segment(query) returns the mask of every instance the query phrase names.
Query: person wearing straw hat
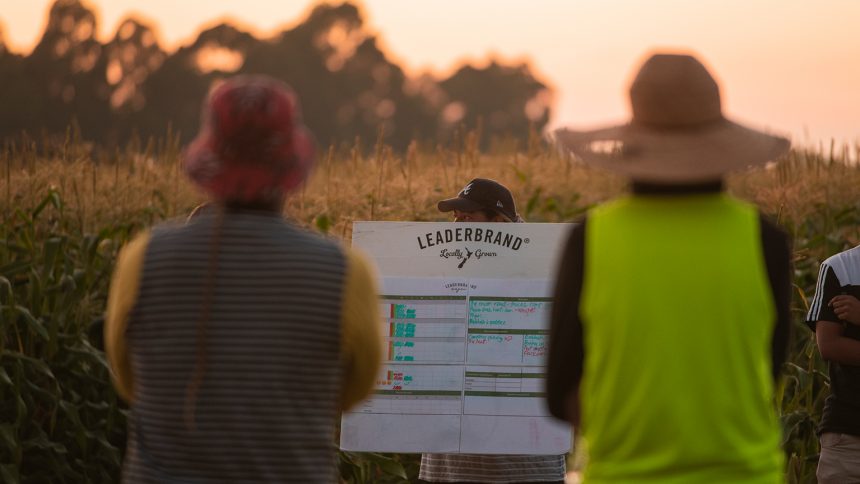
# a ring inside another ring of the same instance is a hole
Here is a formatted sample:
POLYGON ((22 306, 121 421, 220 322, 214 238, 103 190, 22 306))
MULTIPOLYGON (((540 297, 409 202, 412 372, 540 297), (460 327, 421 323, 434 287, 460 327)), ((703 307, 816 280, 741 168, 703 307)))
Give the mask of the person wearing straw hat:
MULTIPOLYGON (((492 455, 424 453, 421 460, 419 475, 421 482, 438 483, 564 483, 566 467, 564 455, 492 455)), ((437 207, 440 212, 453 212, 455 222, 483 222, 516 223, 525 222, 517 211, 514 199, 509 189, 496 181, 483 178, 474 178, 454 197, 439 201, 437 207)))
POLYGON ((559 266, 552 314, 547 383, 548 406, 554 416, 574 423, 586 461, 582 476, 586 483, 772 483, 784 481, 780 426, 773 406, 774 386, 785 356, 790 324, 790 252, 787 236, 753 206, 724 193, 725 174, 776 159, 789 150, 788 140, 739 125, 722 116, 719 87, 704 65, 691 55, 657 53, 643 63, 630 88, 633 119, 628 124, 590 131, 557 130, 557 141, 586 163, 630 178, 633 192, 594 208, 572 229, 559 266))
POLYGON ((118 393, 130 403, 127 449, 123 469, 123 482, 336 482, 337 474, 334 438, 339 412, 358 402, 371 391, 382 355, 373 267, 358 253, 296 227, 281 216, 286 195, 303 183, 313 163, 313 144, 301 123, 296 98, 284 83, 264 76, 241 76, 227 80, 214 89, 206 101, 201 132, 184 154, 183 171, 210 196, 210 204, 185 224, 163 224, 135 237, 120 253, 109 293, 105 330, 106 351, 118 393))

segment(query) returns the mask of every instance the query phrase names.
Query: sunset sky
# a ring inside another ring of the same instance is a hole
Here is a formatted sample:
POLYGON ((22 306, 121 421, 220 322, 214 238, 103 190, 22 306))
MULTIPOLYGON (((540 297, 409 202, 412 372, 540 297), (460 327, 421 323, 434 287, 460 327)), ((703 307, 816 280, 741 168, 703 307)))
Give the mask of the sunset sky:
MULTIPOLYGON (((364 9, 370 28, 380 36, 391 57, 412 72, 448 73, 465 60, 482 61, 491 53, 501 60, 528 59, 541 77, 557 91, 551 126, 586 127, 623 120, 628 116, 626 89, 632 73, 646 51, 656 48, 694 51, 703 58, 722 83, 725 113, 745 123, 790 135, 798 144, 860 141, 860 0, 609 0, 363 0, 364 9)), ((162 46, 172 50, 192 40, 199 29, 223 18, 234 19, 241 26, 267 35, 301 20, 315 2, 292 0, 91 0, 84 3, 95 8, 100 17, 99 33, 103 40, 111 37, 121 19, 132 13, 159 25, 162 46)), ((0 0, 0 21, 7 44, 16 52, 28 52, 41 34, 51 0, 0 0)))

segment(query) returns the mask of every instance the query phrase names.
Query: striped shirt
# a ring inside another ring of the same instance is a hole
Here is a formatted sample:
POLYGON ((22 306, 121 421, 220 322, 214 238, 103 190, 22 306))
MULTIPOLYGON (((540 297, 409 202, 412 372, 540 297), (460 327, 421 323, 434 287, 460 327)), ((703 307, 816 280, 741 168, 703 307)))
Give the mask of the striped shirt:
POLYGON ((373 385, 380 349, 373 278, 362 259, 327 240, 302 231, 275 215, 261 212, 227 212, 222 219, 215 270, 210 273, 210 248, 219 218, 215 212, 202 214, 184 226, 161 226, 133 241, 120 257, 111 289, 106 327, 106 345, 119 392, 131 400, 128 444, 123 475, 125 482, 336 482, 334 434, 339 411, 364 396, 373 385), (210 313, 204 335, 205 359, 202 382, 191 405, 188 390, 198 369, 198 323, 206 295, 208 274, 214 274, 210 313))
POLYGON ((430 453, 422 455, 419 478, 429 482, 474 482, 511 483, 534 482, 554 482, 563 481, 565 476, 565 456, 521 455, 484 455, 462 454, 435 454, 430 453))

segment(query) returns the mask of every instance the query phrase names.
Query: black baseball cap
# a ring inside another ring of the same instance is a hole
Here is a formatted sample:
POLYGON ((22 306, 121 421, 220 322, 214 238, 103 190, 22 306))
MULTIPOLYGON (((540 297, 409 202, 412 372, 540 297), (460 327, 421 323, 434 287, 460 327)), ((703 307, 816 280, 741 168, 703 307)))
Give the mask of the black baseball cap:
POLYGON ((439 212, 449 212, 455 210, 470 212, 481 210, 489 210, 500 214, 515 222, 519 219, 512 195, 506 187, 493 180, 477 178, 471 181, 458 193, 457 197, 440 201, 437 205, 439 212))

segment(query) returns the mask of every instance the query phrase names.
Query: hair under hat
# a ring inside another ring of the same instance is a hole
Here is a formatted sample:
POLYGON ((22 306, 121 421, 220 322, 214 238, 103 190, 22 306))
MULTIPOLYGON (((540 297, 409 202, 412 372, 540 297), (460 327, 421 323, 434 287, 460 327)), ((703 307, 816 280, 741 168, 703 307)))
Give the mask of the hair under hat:
POLYGON ((204 105, 200 132, 187 148, 182 165, 190 179, 216 199, 221 201, 252 202, 279 198, 298 187, 307 177, 313 164, 314 147, 310 134, 302 124, 297 97, 286 84, 271 77, 255 75, 234 77, 223 82, 211 91, 204 105))

